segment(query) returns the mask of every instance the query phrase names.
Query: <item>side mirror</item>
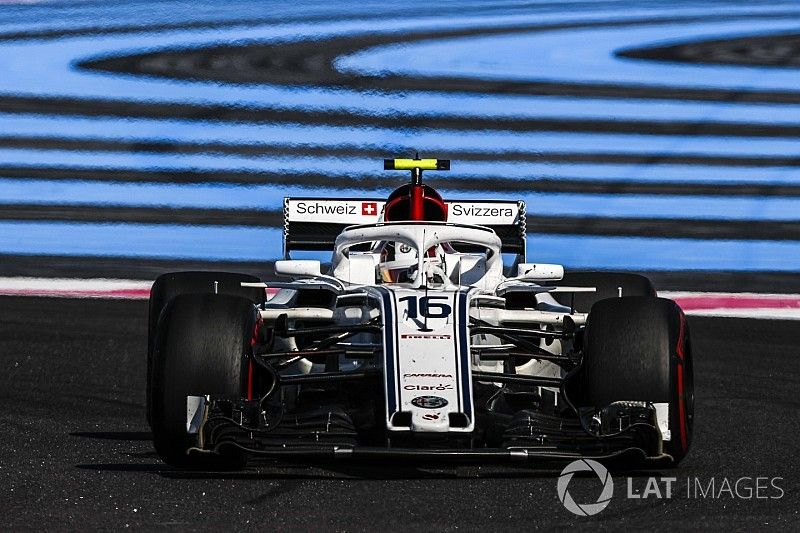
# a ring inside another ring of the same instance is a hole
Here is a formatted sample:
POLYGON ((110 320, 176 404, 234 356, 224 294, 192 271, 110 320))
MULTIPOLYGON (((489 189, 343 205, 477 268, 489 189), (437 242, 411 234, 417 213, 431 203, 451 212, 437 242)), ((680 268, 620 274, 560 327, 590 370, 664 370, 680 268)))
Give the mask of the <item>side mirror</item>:
POLYGON ((321 276, 321 263, 317 260, 280 260, 275 262, 274 267, 274 271, 277 275, 286 276, 313 277, 321 276))
POLYGON ((562 279, 564 275, 564 269, 563 265, 551 264, 522 263, 518 265, 518 278, 533 281, 557 281, 562 279))

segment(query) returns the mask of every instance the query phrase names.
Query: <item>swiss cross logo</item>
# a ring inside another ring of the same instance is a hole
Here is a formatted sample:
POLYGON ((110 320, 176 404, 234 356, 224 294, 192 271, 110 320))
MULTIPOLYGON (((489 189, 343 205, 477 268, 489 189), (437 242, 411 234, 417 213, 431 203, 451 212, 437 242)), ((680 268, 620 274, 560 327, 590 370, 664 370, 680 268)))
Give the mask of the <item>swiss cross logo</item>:
POLYGON ((371 216, 377 214, 377 202, 362 202, 362 215, 371 216))

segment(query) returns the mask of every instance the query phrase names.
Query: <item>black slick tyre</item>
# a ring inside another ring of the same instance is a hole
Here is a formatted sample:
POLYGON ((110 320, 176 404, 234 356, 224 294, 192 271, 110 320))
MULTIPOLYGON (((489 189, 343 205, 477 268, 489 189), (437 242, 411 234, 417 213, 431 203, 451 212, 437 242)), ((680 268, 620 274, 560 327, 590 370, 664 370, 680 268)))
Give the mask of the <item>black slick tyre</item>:
POLYGON ((617 401, 636 401, 668 404, 670 440, 664 442, 665 452, 672 456, 676 465, 688 452, 692 439, 694 416, 693 366, 690 334, 685 315, 677 304, 671 300, 651 297, 623 297, 602 300, 594 304, 590 311, 584 337, 584 353, 582 367, 578 375, 577 403, 581 406, 601 408, 617 401))
POLYGON ((254 303, 262 303, 265 299, 265 293, 262 288, 242 287, 240 282, 260 282, 257 277, 245 274, 222 272, 188 271, 163 274, 158 277, 151 288, 149 304, 147 361, 146 414, 148 423, 151 424, 152 368, 152 354, 156 328, 161 312, 169 301, 180 294, 202 293, 209 294, 217 293, 238 296, 249 299, 254 303))
POLYGON ((186 453, 195 442, 195 437, 186 431, 187 396, 219 395, 240 396, 246 391, 247 364, 252 354, 251 342, 259 315, 252 302, 242 297, 216 294, 183 294, 172 299, 161 314, 157 329, 153 352, 152 425, 155 449, 161 458, 168 464, 179 467, 236 466, 240 458, 236 457, 210 459, 206 456, 186 453))

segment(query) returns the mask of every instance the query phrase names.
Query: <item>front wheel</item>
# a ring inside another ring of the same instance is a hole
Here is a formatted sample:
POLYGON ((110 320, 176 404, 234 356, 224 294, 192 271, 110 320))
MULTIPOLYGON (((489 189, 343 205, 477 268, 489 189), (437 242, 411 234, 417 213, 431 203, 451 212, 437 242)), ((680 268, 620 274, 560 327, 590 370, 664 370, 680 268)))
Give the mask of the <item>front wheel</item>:
POLYGON ((245 389, 246 365, 252 355, 251 342, 259 315, 252 302, 241 297, 218 294, 184 294, 176 297, 167 304, 158 323, 153 352, 153 372, 152 425, 155 448, 161 458, 170 465, 182 467, 218 466, 230 467, 239 465, 239 457, 222 458, 218 461, 210 461, 207 456, 188 455, 187 451, 195 443, 195 437, 187 432, 187 396, 223 395, 240 397, 245 389))
POLYGON ((187 271, 162 274, 155 281, 151 289, 149 304, 148 329, 146 413, 148 424, 152 426, 152 355, 157 325, 162 311, 169 301, 181 294, 197 293, 212 294, 226 294, 246 298, 254 303, 259 304, 265 300, 264 288, 242 287, 241 282, 260 282, 259 278, 245 274, 207 271, 187 271))
POLYGON ((635 401, 668 404, 669 441, 665 437, 664 450, 678 463, 686 456, 691 443, 694 418, 693 365, 689 328, 684 314, 676 303, 668 299, 648 297, 624 297, 601 300, 593 305, 589 314, 584 339, 584 355, 579 377, 578 403, 582 406, 601 408, 617 401, 635 401))

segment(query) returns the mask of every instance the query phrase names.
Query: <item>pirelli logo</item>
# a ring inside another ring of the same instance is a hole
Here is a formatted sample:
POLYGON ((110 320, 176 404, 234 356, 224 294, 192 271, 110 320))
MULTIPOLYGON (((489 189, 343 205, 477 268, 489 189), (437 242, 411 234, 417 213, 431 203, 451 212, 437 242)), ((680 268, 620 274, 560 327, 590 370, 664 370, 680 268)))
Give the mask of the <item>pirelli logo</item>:
POLYGON ((442 340, 447 340, 451 339, 451 335, 438 335, 416 334, 401 334, 401 339, 422 339, 429 340, 433 339, 442 340))

